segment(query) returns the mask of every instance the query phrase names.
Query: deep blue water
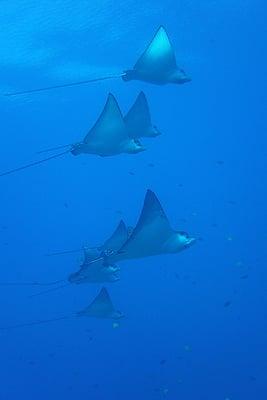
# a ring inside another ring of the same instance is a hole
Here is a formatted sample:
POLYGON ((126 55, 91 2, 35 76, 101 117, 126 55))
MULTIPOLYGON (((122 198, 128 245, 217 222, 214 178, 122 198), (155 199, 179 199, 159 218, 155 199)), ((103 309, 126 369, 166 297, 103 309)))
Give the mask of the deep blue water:
MULTIPOLYGON (((64 278, 79 267, 80 254, 45 257, 46 252, 77 248, 84 244, 99 245, 112 231, 122 216, 129 225, 134 225, 141 209, 146 190, 150 188, 157 194, 175 229, 184 230, 201 239, 191 248, 179 254, 129 261, 121 264, 121 281, 107 285, 114 303, 126 316, 115 329, 111 320, 74 319, 9 331, 0 331, 0 399, 100 399, 263 400, 267 399, 266 297, 267 293, 266 246, 266 8, 264 1, 188 0, 63 1, 3 0, 1 4, 0 79, 1 92, 31 88, 116 73, 130 67, 161 24, 166 27, 176 51, 177 59, 192 78, 192 82, 182 86, 155 86, 139 82, 127 83, 117 80, 17 97, 1 97, 1 129, 0 172, 38 158, 37 151, 54 146, 77 141, 90 129, 103 106, 108 92, 114 93, 125 112, 141 89, 147 94, 154 122, 163 133, 159 138, 145 141, 148 149, 145 153, 107 158, 88 156, 74 157, 70 155, 1 179, 0 221, 1 237, 1 281, 19 282, 36 280, 46 282, 64 278)), ((73 286, 43 296, 28 298, 41 288, 1 286, 1 327, 64 315, 89 305, 101 285, 73 286)))

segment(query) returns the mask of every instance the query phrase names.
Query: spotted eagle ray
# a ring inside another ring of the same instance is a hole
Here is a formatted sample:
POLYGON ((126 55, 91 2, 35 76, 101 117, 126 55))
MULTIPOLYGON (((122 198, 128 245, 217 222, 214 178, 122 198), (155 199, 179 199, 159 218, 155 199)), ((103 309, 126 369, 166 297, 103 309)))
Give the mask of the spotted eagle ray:
POLYGON ((45 324, 50 322, 54 322, 75 317, 88 317, 102 319, 109 319, 116 320, 120 319, 124 317, 123 313, 115 309, 107 289, 103 287, 93 301, 84 309, 77 312, 68 314, 60 317, 44 320, 38 320, 31 322, 19 324, 13 326, 5 327, 0 328, 2 330, 7 330, 38 325, 45 324))
POLYGON ((146 194, 142 211, 136 226, 127 241, 124 243, 119 251, 110 258, 117 262, 123 260, 141 258, 163 254, 174 253, 180 252, 195 243, 196 239, 190 236, 185 232, 177 231, 173 230, 165 213, 156 195, 149 189, 146 194))
POLYGON ((118 272, 115 263, 129 259, 136 259, 165 254, 175 254, 189 247, 195 243, 196 239, 189 236, 187 232, 173 230, 165 213, 155 193, 148 189, 146 194, 143 207, 138 221, 135 227, 117 252, 110 248, 108 252, 103 252, 98 258, 91 261, 89 255, 85 267, 85 271, 83 271, 83 267, 76 273, 69 277, 70 281, 75 278, 77 283, 81 283, 86 282, 88 272, 90 276, 90 267, 97 263, 103 268, 105 266, 109 268, 111 273, 110 277, 116 278, 118 272), (116 274, 112 277, 112 271, 116 274))
POLYGON ((6 96, 11 96, 31 93, 73 86, 81 85, 116 78, 122 78, 124 81, 139 80, 155 84, 162 85, 170 83, 181 84, 188 82, 191 80, 186 74, 183 69, 179 68, 176 61, 175 52, 166 31, 164 27, 160 26, 157 31, 152 40, 149 44, 132 69, 128 70, 116 75, 110 75, 102 77, 69 83, 65 84, 46 87, 29 90, 19 91, 11 93, 7 93, 6 96))
POLYGON ((58 255, 71 252, 82 251, 84 252, 84 260, 78 271, 73 273, 66 279, 46 283, 36 282, 0 282, 0 286, 53 286, 61 283, 61 285, 46 290, 35 294, 29 297, 34 297, 54 291, 67 286, 70 283, 74 284, 91 283, 96 283, 115 282, 120 279, 119 274, 120 269, 114 264, 107 262, 107 256, 116 252, 120 249, 129 236, 129 230, 122 219, 112 234, 101 246, 93 247, 87 247, 80 249, 63 252, 53 253, 50 255, 58 255))
POLYGON ((121 111, 115 97, 111 94, 109 94, 106 104, 102 113, 94 126, 81 142, 72 146, 71 152, 74 156, 82 153, 99 155, 103 157, 117 155, 123 153, 135 154, 145 150, 141 143, 136 139, 131 139, 128 134, 126 125, 123 118, 121 111))
POLYGON ((68 150, 41 160, 1 173, 0 176, 5 176, 45 162, 52 159, 60 157, 68 153, 70 153, 74 155, 85 154, 97 155, 103 157, 113 156, 124 153, 135 154, 145 150, 145 147, 140 143, 139 139, 130 138, 127 131, 127 127, 118 104, 114 96, 110 92, 103 110, 96 123, 81 142, 69 145, 59 146, 53 149, 49 149, 49 151, 61 148, 68 147, 68 150))
POLYGON ((169 84, 167 83, 182 84, 188 82, 191 80, 186 74, 183 69, 179 68, 177 64, 174 50, 166 31, 163 26, 160 26, 154 37, 146 49, 131 70, 127 70, 122 77, 123 81, 139 80, 160 85, 169 84))

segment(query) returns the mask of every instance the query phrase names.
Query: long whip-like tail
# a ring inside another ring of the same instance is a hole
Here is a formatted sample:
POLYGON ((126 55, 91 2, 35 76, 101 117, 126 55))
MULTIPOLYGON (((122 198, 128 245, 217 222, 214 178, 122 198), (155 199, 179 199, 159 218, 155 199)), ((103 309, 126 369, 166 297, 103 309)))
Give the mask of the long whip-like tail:
POLYGON ((45 254, 45 256, 50 257, 55 256, 68 254, 81 252, 83 250, 81 247, 80 249, 70 250, 58 252, 50 253, 45 254))
POLYGON ((5 96, 14 96, 19 95, 28 94, 45 91, 75 86, 82 85, 105 80, 121 78, 124 74, 123 72, 122 74, 116 75, 108 76, 81 81, 80 81, 69 83, 59 85, 55 85, 46 87, 33 89, 8 93, 5 94, 5 96))
POLYGON ((40 282, 36 281, 28 282, 0 282, 0 286, 50 286, 55 285, 66 281, 64 280, 56 280, 58 281, 46 282, 40 282))
POLYGON ((41 164, 45 162, 62 156, 70 152, 70 150, 68 150, 63 152, 46 158, 35 162, 30 163, 20 167, 1 173, 0 172, 0 177, 15 173, 28 168, 41 164))
POLYGON ((73 313, 67 315, 55 318, 44 320, 39 320, 27 323, 23 323, 11 326, 5 327, 1 327, 0 329, 1 331, 5 330, 9 330, 21 328, 34 326, 48 323, 57 321, 64 320, 74 317, 76 315, 73 313))
POLYGON ((90 249, 88 250, 94 250, 99 248, 99 246, 94 247, 86 248, 88 247, 82 247, 78 249, 68 250, 58 252, 48 253, 44 255, 48 257, 55 256, 69 254, 81 252, 84 250, 90 249))
POLYGON ((72 283, 68 282, 63 285, 58 286, 54 288, 49 289, 41 292, 36 293, 32 295, 28 296, 28 298, 32 298, 40 296, 46 294, 59 290, 68 286, 72 283))
POLYGON ((54 151, 69 147, 73 146, 71 145, 73 144, 66 144, 68 145, 63 145, 51 148, 50 148, 43 150, 37 152, 36 154, 40 154, 52 151, 54 151))

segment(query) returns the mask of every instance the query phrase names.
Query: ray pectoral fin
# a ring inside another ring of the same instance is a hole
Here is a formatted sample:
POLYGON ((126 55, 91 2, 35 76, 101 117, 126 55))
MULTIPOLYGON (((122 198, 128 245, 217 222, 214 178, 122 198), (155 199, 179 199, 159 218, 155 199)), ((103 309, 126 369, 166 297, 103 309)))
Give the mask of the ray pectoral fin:
POLYGON ((109 94, 103 110, 94 126, 89 132, 84 139, 84 142, 89 144, 92 146, 97 146, 98 152, 97 154, 107 156, 119 150, 121 143, 128 138, 127 132, 125 126, 122 114, 118 104, 114 96, 110 92, 109 94))
MULTIPOLYGON (((155 194, 149 189, 146 194, 142 210, 136 226, 128 239, 122 247, 119 252, 126 251, 126 258, 135 258, 146 257, 159 254, 162 254, 162 245, 173 232, 170 226, 169 222, 159 201, 155 194)), ((124 259, 125 256, 121 254, 124 259)))
POLYGON ((140 92, 135 102, 128 112, 124 118, 125 123, 130 137, 135 138, 146 136, 151 125, 151 120, 150 113, 147 100, 144 92, 140 92))
POLYGON ((151 71, 158 70, 172 70, 176 69, 176 61, 174 51, 168 36, 164 27, 160 26, 154 37, 144 52, 138 60, 134 67, 135 70, 151 71))
POLYGON ((172 232, 171 228, 168 221, 167 217, 155 193, 150 190, 147 190, 142 211, 136 228, 139 227, 140 230, 143 226, 153 223, 151 222, 155 221, 155 219, 160 217, 161 224, 165 226, 165 228, 171 232, 172 232))
POLYGON ((128 234, 127 232, 127 228, 123 220, 121 220, 118 225, 116 229, 111 236, 111 237, 106 240, 102 247, 102 250, 108 250, 117 251, 123 244, 127 239, 128 234))

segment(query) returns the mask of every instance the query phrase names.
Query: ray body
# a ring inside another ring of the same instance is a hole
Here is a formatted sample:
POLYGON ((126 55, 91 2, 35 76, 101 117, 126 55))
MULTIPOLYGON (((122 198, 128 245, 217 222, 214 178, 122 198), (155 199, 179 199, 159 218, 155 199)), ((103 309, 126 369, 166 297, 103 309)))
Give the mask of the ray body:
POLYGON ((170 253, 177 253, 188 247, 194 243, 195 239, 189 236, 187 233, 174 231, 171 227, 167 217, 159 201, 156 196, 152 191, 148 190, 145 199, 142 211, 136 226, 129 238, 114 257, 113 260, 120 261, 126 259, 140 258, 170 253))
POLYGON ((175 53, 165 29, 162 25, 156 33, 154 37, 146 49, 135 64, 132 70, 127 70, 122 77, 123 81, 138 80, 149 82, 155 84, 162 85, 170 83, 180 84, 185 83, 190 81, 190 79, 181 68, 178 67, 176 61, 175 53))
POLYGON ((121 111, 115 98, 112 94, 109 94, 104 108, 96 123, 86 136, 82 142, 72 146, 71 153, 74 155, 78 155, 83 153, 88 154, 95 154, 103 157, 112 156, 124 153, 134 154, 146 150, 137 139, 133 139, 129 137, 121 111))
POLYGON ((135 102, 128 112, 125 116, 124 119, 129 137, 137 139, 143 137, 155 137, 161 134, 156 127, 152 125, 150 112, 146 96, 145 96, 144 92, 140 92, 135 102))

